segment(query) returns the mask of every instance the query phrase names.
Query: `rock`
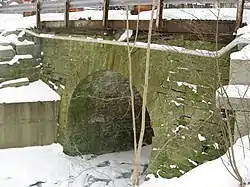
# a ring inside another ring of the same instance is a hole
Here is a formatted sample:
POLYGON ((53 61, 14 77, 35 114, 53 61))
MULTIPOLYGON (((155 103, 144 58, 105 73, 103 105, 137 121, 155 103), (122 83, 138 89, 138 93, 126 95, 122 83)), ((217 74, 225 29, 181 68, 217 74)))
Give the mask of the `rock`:
POLYGON ((39 57, 41 53, 40 52, 41 50, 39 45, 35 44, 29 44, 27 45, 16 45, 16 51, 17 55, 23 55, 30 54, 34 57, 39 57))
POLYGON ((6 46, 0 45, 0 61, 6 60, 10 60, 15 56, 15 52, 12 46, 8 45, 6 46))
POLYGON ((4 82, 0 84, 0 88, 10 87, 14 87, 25 86, 29 85, 29 79, 27 78, 20 78, 22 79, 11 80, 4 82))
POLYGON ((103 162, 98 164, 97 167, 105 167, 110 165, 110 161, 105 161, 103 162))

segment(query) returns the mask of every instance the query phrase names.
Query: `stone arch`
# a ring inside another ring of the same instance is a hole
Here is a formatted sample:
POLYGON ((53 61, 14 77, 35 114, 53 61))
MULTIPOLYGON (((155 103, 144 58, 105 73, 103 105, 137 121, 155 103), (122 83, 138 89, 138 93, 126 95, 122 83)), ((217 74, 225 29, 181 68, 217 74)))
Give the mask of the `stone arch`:
MULTIPOLYGON (((65 130, 68 147, 67 150, 69 154, 75 154, 75 150, 71 148, 77 148, 80 152, 85 154, 90 153, 101 154, 116 151, 125 151, 133 148, 133 137, 132 120, 130 100, 129 80, 124 76, 114 71, 106 70, 100 70, 102 71, 97 71, 87 76, 78 83, 68 100, 67 121, 67 125, 65 130)), ((137 136, 139 136, 141 119, 141 109, 142 99, 138 90, 134 86, 135 93, 137 136)), ((144 140, 144 144, 152 144, 152 136, 154 135, 149 114, 147 110, 146 117, 146 128, 144 140)))

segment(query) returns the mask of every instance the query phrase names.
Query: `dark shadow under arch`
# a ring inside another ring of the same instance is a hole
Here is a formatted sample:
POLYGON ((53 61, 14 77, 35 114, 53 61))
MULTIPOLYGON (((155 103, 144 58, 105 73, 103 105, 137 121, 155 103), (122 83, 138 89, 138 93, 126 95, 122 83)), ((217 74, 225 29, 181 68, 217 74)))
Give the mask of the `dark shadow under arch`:
MULTIPOLYGON (((72 96, 69 107, 68 114, 67 134, 72 148, 70 152, 75 155, 78 151, 83 154, 90 154, 88 153, 99 154, 108 153, 118 151, 125 151, 133 148, 133 135, 130 92, 129 87, 129 80, 118 73, 110 71, 99 71, 87 77, 78 84, 72 96)), ((141 111, 142 99, 138 91, 134 87, 135 93, 135 107, 136 115, 137 137, 139 137, 141 121, 141 111)), ((152 144, 152 136, 154 135, 148 111, 146 113, 146 129, 144 139, 144 144, 152 144)))

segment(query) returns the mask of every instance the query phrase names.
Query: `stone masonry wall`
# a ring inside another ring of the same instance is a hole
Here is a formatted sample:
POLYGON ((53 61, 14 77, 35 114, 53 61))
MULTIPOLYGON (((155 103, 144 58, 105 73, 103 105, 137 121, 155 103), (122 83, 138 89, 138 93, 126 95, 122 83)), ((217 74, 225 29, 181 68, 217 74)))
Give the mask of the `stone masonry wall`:
MULTIPOLYGON (((151 160, 150 171, 154 172, 159 168, 162 175, 166 177, 178 176, 205 161, 218 157, 218 151, 223 151, 223 146, 221 128, 218 124, 217 112, 214 99, 218 81, 217 62, 222 76, 223 85, 228 82, 229 61, 228 55, 218 60, 211 58, 201 57, 156 51, 152 51, 150 62, 150 72, 148 102, 147 106, 155 133, 151 160)), ((89 75, 102 70, 108 70, 120 73, 123 77, 128 78, 128 59, 126 47, 69 41, 61 41, 49 39, 43 39, 42 43, 44 55, 43 80, 54 82, 59 87, 58 90, 62 96, 62 101, 60 111, 60 141, 64 144, 65 137, 68 121, 69 104, 73 93, 79 83, 89 75)), ((133 83, 141 95, 142 94, 144 79, 144 73, 146 50, 135 48, 132 53, 133 73, 133 83)), ((167 43, 171 44, 196 49, 215 50, 215 44, 202 42, 192 41, 174 40, 167 43)))

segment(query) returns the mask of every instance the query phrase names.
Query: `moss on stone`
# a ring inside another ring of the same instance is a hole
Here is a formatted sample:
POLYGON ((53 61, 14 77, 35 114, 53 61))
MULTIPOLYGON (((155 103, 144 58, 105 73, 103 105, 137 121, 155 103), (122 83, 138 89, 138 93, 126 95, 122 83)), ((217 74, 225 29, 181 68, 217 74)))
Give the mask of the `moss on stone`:
MULTIPOLYGON (((218 122, 218 118, 215 117, 216 110, 215 105, 215 91, 218 86, 218 77, 221 75, 222 83, 226 84, 228 80, 229 66, 229 55, 226 55, 218 60, 211 58, 194 56, 182 54, 157 51, 152 51, 151 56, 149 88, 148 101, 148 108, 155 133, 152 155, 151 159, 150 172, 154 172, 160 169, 163 176, 170 177, 182 175, 180 170, 187 171, 196 166, 187 159, 195 160, 199 165, 205 161, 213 159, 219 156, 219 152, 214 148, 213 144, 217 143, 223 148, 223 144, 220 140, 222 126, 218 122), (202 142, 198 139, 198 133, 206 137, 206 141, 202 142), (176 164, 179 168, 171 169, 170 164, 176 164), (178 127, 182 129, 178 132, 174 130, 178 127), (196 85, 196 89, 189 85, 191 84, 196 85), (185 82, 190 84, 181 84, 181 82, 185 82), (220 67, 219 72, 217 68, 220 67)), ((126 47, 65 41, 49 40, 43 39, 44 60, 44 64, 50 67, 49 77, 60 77, 62 82, 64 82, 66 87, 62 95, 62 99, 60 115, 60 141, 64 142, 68 121, 68 109, 73 94, 79 83, 89 75, 101 70, 109 70, 120 73, 123 76, 128 78, 128 64, 127 51, 126 47)), ((135 48, 132 53, 133 73, 133 83, 141 95, 143 89, 146 50, 135 48)), ((215 43, 191 41, 174 40, 167 43, 169 44, 194 49, 215 50, 215 43)))

